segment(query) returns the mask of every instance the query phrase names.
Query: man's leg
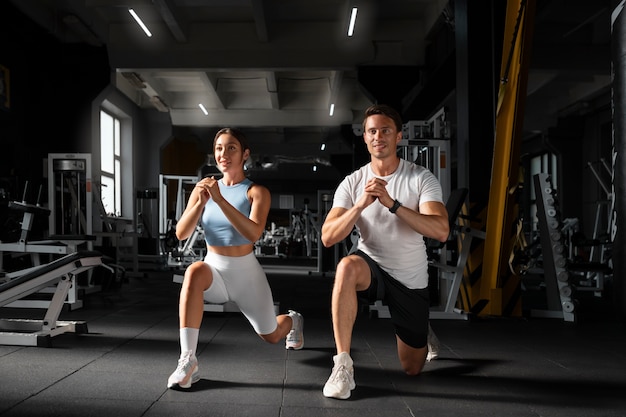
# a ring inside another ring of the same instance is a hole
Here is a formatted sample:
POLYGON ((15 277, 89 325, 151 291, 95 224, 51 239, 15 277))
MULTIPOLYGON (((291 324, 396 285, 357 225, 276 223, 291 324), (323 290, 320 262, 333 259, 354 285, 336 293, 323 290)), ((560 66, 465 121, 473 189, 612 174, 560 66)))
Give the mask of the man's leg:
POLYGON ((339 263, 335 275, 331 304, 334 337, 337 351, 337 355, 333 357, 334 365, 331 375, 325 385, 323 392, 326 397, 345 399, 350 397, 351 391, 355 388, 353 364, 350 354, 352 333, 358 310, 357 292, 367 289, 371 282, 371 273, 368 265, 360 256, 351 255, 343 258, 339 263))
POLYGON ((427 345, 421 348, 415 348, 410 346, 405 343, 396 335, 398 355, 401 365, 404 371, 409 375, 417 375, 422 371, 428 352, 428 347, 427 345))
POLYGON ((368 265, 360 256, 353 255, 342 258, 337 267, 332 294, 331 306, 334 336, 337 350, 337 353, 350 352, 351 344, 352 332, 358 310, 357 291, 361 291, 367 289, 371 282, 371 273, 368 265))

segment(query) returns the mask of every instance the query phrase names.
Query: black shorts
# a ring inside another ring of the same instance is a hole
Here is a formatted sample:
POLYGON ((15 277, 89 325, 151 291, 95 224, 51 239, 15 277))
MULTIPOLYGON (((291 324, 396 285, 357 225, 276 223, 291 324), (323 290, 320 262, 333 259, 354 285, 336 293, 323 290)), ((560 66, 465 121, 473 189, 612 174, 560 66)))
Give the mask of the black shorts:
POLYGON ((364 252, 357 250, 354 254, 361 257, 369 264, 371 272, 371 286, 367 289, 358 293, 359 298, 369 303, 380 300, 388 306, 396 334, 403 342, 412 347, 419 348, 426 346, 427 342, 430 300, 428 288, 420 289, 410 289, 392 277, 364 252))

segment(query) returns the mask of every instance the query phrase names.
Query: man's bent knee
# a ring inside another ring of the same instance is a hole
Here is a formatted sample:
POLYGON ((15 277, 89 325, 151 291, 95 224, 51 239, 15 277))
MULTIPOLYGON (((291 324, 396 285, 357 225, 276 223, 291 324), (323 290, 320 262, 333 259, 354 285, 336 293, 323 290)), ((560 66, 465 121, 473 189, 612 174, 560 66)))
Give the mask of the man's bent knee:
POLYGON ((350 283, 356 287, 365 284, 369 285, 369 280, 370 274, 368 265, 361 257, 354 255, 349 255, 340 260, 337 266, 335 276, 335 282, 342 281, 340 282, 346 284, 350 283))
POLYGON ((423 364, 418 366, 416 365, 403 366, 403 369, 406 374, 410 376, 415 376, 420 374, 423 368, 423 364))

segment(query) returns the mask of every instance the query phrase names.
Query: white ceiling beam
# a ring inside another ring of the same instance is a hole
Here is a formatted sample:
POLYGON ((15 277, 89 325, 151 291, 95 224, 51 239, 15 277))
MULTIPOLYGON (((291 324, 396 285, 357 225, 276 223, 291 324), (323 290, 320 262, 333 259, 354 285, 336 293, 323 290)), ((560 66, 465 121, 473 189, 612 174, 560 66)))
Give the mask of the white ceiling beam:
POLYGON ((276 74, 272 71, 268 71, 266 74, 267 89, 269 94, 272 109, 279 109, 280 107, 279 99, 278 94, 278 87, 276 79, 276 74))
POLYGON ((223 101, 219 94, 217 90, 217 77, 214 73, 203 72, 201 75, 201 79, 206 88, 205 92, 209 97, 212 102, 210 107, 221 109, 225 108, 223 101))
POLYGON ((343 78, 344 71, 331 71, 330 82, 330 92, 329 101, 328 105, 337 104, 337 96, 338 98, 343 78))
POLYGON ((173 102, 173 98, 170 93, 167 92, 165 87, 162 82, 146 73, 142 73, 141 76, 145 83, 146 87, 142 91, 150 98, 155 96, 159 96, 165 103, 169 105, 173 102))

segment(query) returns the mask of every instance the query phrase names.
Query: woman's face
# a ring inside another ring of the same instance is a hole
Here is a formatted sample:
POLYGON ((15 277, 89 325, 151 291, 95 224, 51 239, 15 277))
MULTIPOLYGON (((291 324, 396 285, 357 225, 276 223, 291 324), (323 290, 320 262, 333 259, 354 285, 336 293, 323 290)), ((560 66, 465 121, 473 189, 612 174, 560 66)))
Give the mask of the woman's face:
POLYGON ((249 150, 243 150, 241 143, 233 136, 227 133, 224 133, 219 136, 215 142, 214 155, 217 166, 222 172, 235 171, 243 171, 243 166, 249 155, 249 150))

